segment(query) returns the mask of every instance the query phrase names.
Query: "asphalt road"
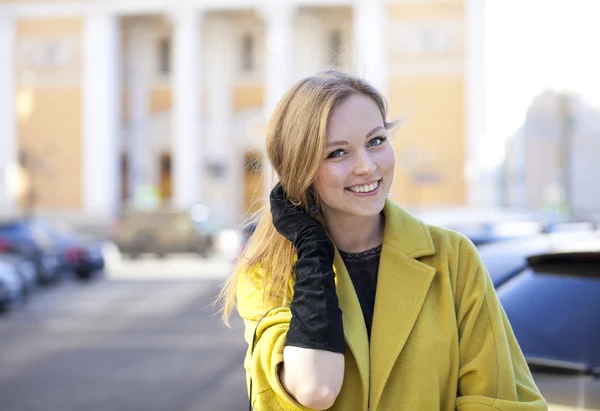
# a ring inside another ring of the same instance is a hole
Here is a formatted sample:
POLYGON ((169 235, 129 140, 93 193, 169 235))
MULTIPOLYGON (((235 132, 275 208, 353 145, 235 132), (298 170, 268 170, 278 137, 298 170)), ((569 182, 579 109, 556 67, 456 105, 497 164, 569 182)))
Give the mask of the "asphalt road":
POLYGON ((219 285, 220 280, 199 278, 182 280, 160 279, 154 277, 141 280, 104 278, 88 283, 67 282, 38 292, 26 306, 0 319, 0 411, 105 411, 109 410, 178 411, 236 411, 246 409, 247 403, 243 370, 244 344, 240 318, 234 318, 232 331, 220 324, 215 308, 208 306, 219 285))

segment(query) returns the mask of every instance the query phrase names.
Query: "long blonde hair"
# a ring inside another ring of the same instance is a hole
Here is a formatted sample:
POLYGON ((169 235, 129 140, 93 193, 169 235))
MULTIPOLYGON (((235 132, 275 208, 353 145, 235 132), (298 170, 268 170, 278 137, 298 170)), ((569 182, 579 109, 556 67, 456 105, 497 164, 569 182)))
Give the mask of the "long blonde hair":
MULTIPOLYGON (((326 144, 326 132, 329 118, 338 105, 351 95, 359 93, 369 97, 377 104, 387 130, 396 126, 397 122, 387 123, 387 103, 384 97, 372 86, 363 80, 338 71, 326 71, 300 81, 287 91, 277 106, 268 124, 266 140, 268 158, 290 200, 308 210, 311 197, 320 210, 318 196, 312 187, 322 162, 326 144)), ((278 301, 286 305, 289 294, 286 289, 291 283, 296 255, 296 251, 292 243, 279 234, 272 223, 272 217, 267 203, 255 217, 256 227, 242 255, 239 259, 232 274, 225 284, 218 298, 223 304, 223 319, 226 324, 235 305, 237 284, 240 276, 247 275, 249 269, 259 266, 265 274, 259 280, 258 287, 263 290, 263 304, 265 311, 278 301)), ((323 224, 321 213, 317 213, 316 218, 323 224)))

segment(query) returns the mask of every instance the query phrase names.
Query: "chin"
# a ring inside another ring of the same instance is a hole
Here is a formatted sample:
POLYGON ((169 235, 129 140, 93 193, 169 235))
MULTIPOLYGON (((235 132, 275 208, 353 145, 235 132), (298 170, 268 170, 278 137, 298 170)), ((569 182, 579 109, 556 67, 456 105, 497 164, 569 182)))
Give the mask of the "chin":
POLYGON ((348 210, 348 213, 358 216, 365 217, 373 217, 379 215, 383 211, 385 204, 385 199, 381 201, 373 202, 373 204, 365 205, 361 207, 354 207, 348 210))

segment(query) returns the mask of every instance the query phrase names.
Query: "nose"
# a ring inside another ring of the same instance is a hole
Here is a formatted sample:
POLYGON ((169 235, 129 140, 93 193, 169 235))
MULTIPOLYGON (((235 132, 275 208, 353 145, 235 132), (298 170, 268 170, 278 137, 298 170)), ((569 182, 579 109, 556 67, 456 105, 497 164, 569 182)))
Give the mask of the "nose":
POLYGON ((354 173, 358 175, 368 175, 372 174, 377 170, 377 166, 370 153, 366 150, 360 150, 357 155, 354 169, 354 173))

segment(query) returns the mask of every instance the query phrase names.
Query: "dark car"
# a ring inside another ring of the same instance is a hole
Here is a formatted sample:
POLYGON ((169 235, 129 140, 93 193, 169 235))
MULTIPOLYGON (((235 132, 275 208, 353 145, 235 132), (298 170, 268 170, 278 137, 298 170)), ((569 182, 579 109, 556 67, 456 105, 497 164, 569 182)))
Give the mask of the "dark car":
POLYGON ((552 234, 543 234, 535 236, 507 241, 488 244, 479 247, 479 253, 491 277, 495 287, 498 288, 527 268, 527 258, 532 255, 546 253, 564 251, 571 249, 580 250, 590 250, 600 249, 600 231, 583 231, 581 232, 559 232, 552 234))
POLYGON ((549 403, 560 405, 586 407, 581 409, 600 409, 600 302, 600 232, 574 232, 542 235, 536 237, 486 245, 480 249, 480 254, 488 270, 516 337, 532 371, 538 386, 549 403))
POLYGON ((585 409, 600 409, 600 249, 596 251, 554 253, 528 257, 528 268, 498 289, 498 294, 521 349, 525 356, 538 386, 549 403, 585 409))
POLYGON ((0 262, 4 262, 13 265, 20 277, 23 287, 24 299, 28 299, 29 296, 36 287, 38 277, 35 262, 25 256, 13 253, 5 253, 0 250, 0 262))
POLYGON ((576 251, 535 255, 527 258, 527 269, 498 289, 498 294, 522 349, 530 364, 549 365, 562 363, 564 368, 571 368, 587 373, 600 373, 600 249, 596 251, 576 251))
POLYGON ((44 233, 51 239, 57 250, 62 254, 62 258, 64 262, 65 269, 74 273, 78 278, 87 279, 91 277, 94 272, 101 270, 104 266, 104 261, 101 249, 101 243, 84 240, 80 235, 66 230, 61 230, 55 227, 46 221, 35 219, 29 221, 29 225, 34 229, 44 233))
POLYGON ((10 310, 24 301, 25 296, 24 294, 23 283, 15 266, 7 262, 0 261, 0 312, 4 312, 10 310))
POLYGON ((0 249, 5 252, 21 255, 34 263, 36 268, 37 279, 40 284, 44 284, 51 283, 61 278, 65 272, 65 266, 66 262, 63 254, 48 234, 31 223, 30 219, 17 217, 0 221, 0 249))
POLYGON ((79 279, 89 279, 94 273, 103 269, 105 265, 102 249, 102 244, 99 242, 87 242, 73 234, 64 233, 59 235, 65 247, 65 254, 71 269, 79 279))

